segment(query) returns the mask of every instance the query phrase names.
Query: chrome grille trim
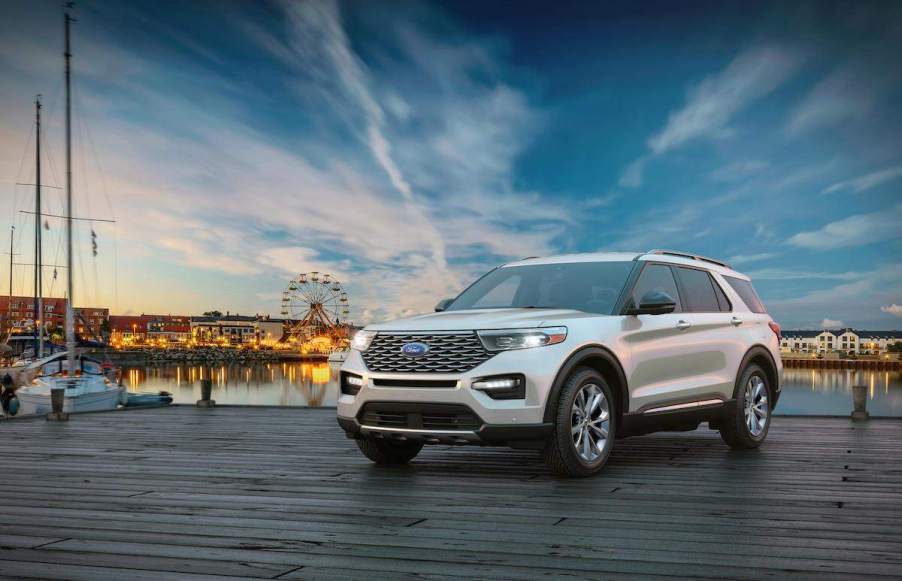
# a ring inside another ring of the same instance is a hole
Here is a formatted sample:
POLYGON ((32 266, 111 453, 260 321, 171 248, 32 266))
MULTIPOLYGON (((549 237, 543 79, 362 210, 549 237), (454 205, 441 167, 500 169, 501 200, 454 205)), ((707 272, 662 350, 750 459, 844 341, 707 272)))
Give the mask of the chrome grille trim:
POLYGON ((368 369, 373 372, 418 373, 456 373, 467 372, 491 358, 493 354, 485 349, 475 332, 436 332, 432 333, 378 333, 373 339, 368 349, 361 354, 368 369), (402 354, 400 347, 409 342, 422 342, 430 346, 425 356, 411 357, 402 354))

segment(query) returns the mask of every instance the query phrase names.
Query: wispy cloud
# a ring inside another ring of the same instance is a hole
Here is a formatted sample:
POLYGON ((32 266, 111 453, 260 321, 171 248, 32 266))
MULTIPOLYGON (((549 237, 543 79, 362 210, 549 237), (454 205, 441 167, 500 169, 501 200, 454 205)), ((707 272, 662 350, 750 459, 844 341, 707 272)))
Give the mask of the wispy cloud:
POLYGON ((902 164, 900 164, 860 176, 856 178, 839 182, 832 185, 824 189, 823 193, 828 194, 843 191, 847 191, 855 193, 863 192, 878 186, 884 183, 890 182, 902 176, 902 164))
POLYGON ((790 114, 786 129, 789 134, 795 136, 822 128, 830 127, 850 121, 868 117, 873 111, 899 73, 887 68, 875 71, 872 63, 861 60, 856 60, 840 67, 817 84, 790 114))
POLYGON ((804 268, 769 268, 746 273, 751 277, 758 280, 843 280, 850 281, 862 278, 867 273, 859 272, 831 272, 815 271, 804 268))
POLYGON ((719 73, 708 77, 689 91, 685 106, 671 114, 665 127, 649 139, 648 146, 653 153, 660 154, 696 139, 721 137, 727 132, 729 123, 734 115, 775 90, 797 71, 802 61, 798 53, 785 47, 774 45, 755 46, 741 54, 719 73))
POLYGON ((766 252, 768 253, 744 254, 734 255, 727 259, 727 263, 738 265, 767 260, 776 257, 776 253, 766 252))
POLYGON ((820 327, 824 329, 839 329, 844 327, 845 325, 843 321, 828 318, 824 318, 820 323, 820 327))
POLYGON ((770 166, 769 162, 758 160, 744 160, 731 163, 715 170, 709 174, 710 179, 719 182, 733 182, 749 178, 758 174, 770 166))
POLYGON ((730 123, 734 116, 769 94, 795 74, 803 60, 800 53, 787 47, 776 45, 757 45, 741 53, 724 69, 718 73, 707 77, 688 91, 685 104, 671 113, 665 126, 648 139, 649 154, 644 155, 628 166, 618 182, 623 187, 638 187, 642 182, 642 173, 649 156, 660 155, 691 142, 701 139, 718 139, 728 136, 731 132, 730 123))
POLYGON ((899 238, 902 234, 902 204, 887 211, 855 215, 833 222, 829 223, 819 230, 799 233, 789 238, 788 242, 795 246, 818 250, 823 250, 864 245, 899 238))
POLYGON ((895 316, 902 317, 902 305, 894 303, 889 305, 881 306, 880 311, 891 314, 895 316))

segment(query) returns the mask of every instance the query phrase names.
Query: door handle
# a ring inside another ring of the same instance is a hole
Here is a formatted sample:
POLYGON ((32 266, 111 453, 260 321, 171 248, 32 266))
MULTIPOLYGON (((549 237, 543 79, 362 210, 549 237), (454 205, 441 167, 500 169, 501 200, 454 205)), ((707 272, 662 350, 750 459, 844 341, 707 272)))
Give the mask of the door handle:
POLYGON ((731 324, 734 326, 738 326, 742 324, 743 323, 742 319, 739 318, 734 316, 731 320, 731 324))
POLYGON ((687 322, 683 320, 679 320, 675 327, 681 330, 685 330, 691 327, 691 323, 687 322))

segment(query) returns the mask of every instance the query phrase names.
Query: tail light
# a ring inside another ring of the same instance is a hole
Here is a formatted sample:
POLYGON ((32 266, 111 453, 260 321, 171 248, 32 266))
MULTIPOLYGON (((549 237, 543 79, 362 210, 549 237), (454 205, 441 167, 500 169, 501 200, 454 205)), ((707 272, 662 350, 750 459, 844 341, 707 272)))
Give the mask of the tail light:
POLYGON ((775 334, 777 337, 778 341, 782 340, 781 327, 779 324, 771 320, 768 324, 770 328, 775 334))

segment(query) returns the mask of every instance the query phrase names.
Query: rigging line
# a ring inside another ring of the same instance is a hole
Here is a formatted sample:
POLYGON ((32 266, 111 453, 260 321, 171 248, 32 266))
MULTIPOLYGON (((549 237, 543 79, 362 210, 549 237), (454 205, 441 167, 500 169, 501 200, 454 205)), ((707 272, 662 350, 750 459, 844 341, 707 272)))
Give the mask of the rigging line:
MULTIPOLYGON (((33 120, 30 126, 29 135, 17 170, 15 182, 23 181, 23 170, 25 163, 27 157, 32 148, 32 141, 34 137, 36 126, 36 122, 33 120)), ((13 184, 12 209, 15 210, 19 204, 19 193, 18 188, 13 184)), ((17 231, 16 242, 18 244, 18 236, 22 234, 17 231)), ((17 225, 14 217, 13 221, 13 225, 17 225)))
MULTIPOLYGON (((74 221, 99 222, 111 223, 115 223, 115 220, 102 219, 96 218, 92 218, 74 217, 70 218, 74 221)), ((62 219, 66 219, 68 217, 63 215, 51 214, 42 212, 41 215, 45 217, 49 217, 62 219)), ((29 214, 34 215, 34 212, 23 210, 19 210, 20 213, 25 214, 29 214)))

